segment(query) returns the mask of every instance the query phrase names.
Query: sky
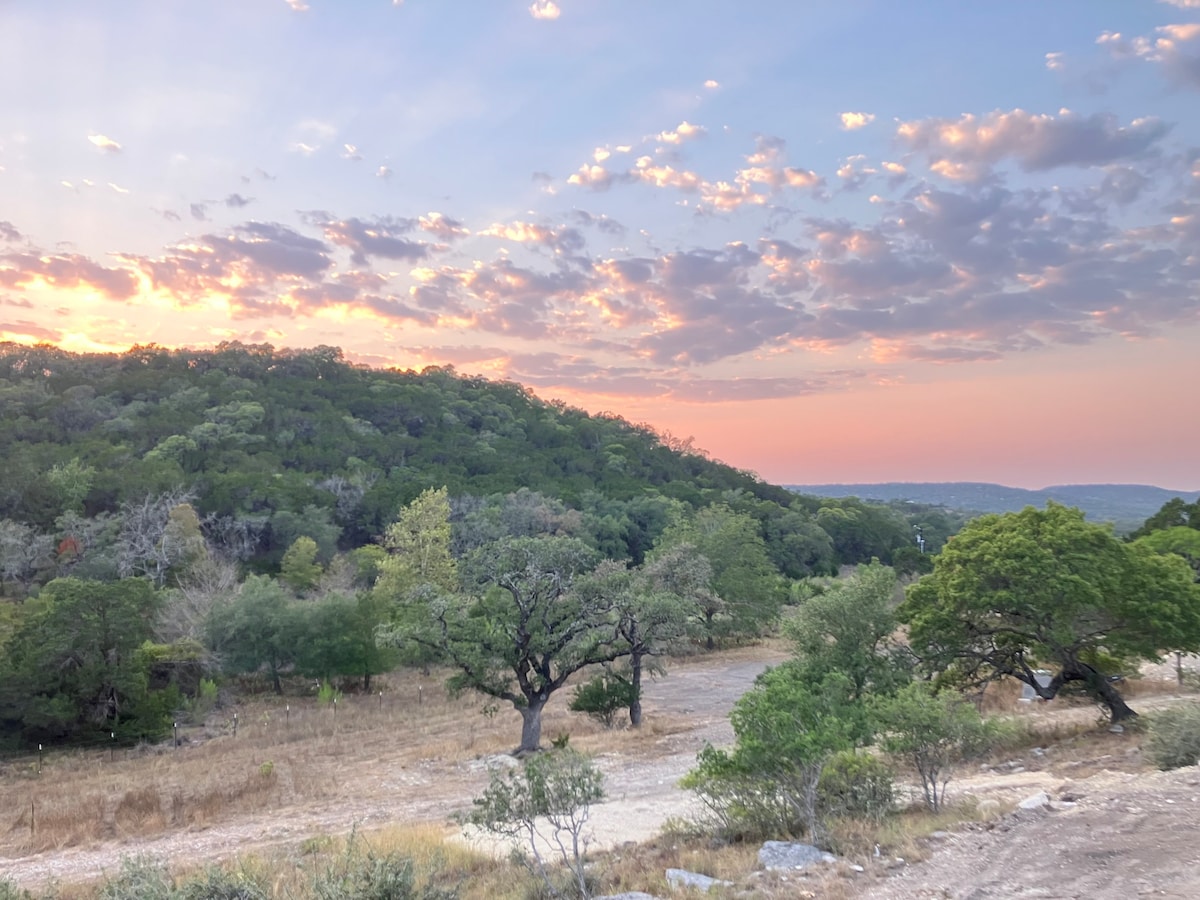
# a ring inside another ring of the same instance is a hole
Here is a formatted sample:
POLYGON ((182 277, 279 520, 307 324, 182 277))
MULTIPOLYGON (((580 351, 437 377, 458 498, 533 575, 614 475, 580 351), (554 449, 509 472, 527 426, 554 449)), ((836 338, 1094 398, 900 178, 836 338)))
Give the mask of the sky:
POLYGON ((526 385, 541 397, 651 425, 773 483, 979 480, 1033 488, 1062 483, 1145 483, 1200 490, 1200 134, 1200 0, 1009 0, 1003 3, 872 0, 656 0, 112 0, 3 0, 0 4, 0 340, 118 353, 138 343, 202 348, 233 340, 293 348, 336 345, 355 363, 418 370, 431 364, 526 385))

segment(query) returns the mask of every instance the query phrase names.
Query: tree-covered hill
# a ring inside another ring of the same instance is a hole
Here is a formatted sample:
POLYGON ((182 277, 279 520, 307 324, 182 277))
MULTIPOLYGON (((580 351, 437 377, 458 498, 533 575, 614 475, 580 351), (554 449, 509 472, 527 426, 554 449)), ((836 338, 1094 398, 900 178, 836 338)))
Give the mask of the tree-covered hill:
POLYGON ((0 345, 0 543, 4 581, 35 581, 67 571, 94 547, 109 546, 111 555, 136 553, 138 521, 160 520, 185 497, 207 542, 261 571, 273 571, 298 534, 313 536, 325 555, 373 542, 402 507, 427 488, 448 487, 458 518, 574 516, 582 523, 574 528, 606 555, 638 562, 668 522, 670 508, 698 509, 719 501, 758 520, 774 564, 786 575, 797 577, 877 556, 885 560, 912 543, 912 525, 895 511, 857 502, 799 497, 752 474, 714 461, 650 427, 542 401, 519 384, 459 376, 452 369, 382 370, 349 364, 336 347, 278 351, 269 345, 225 343, 210 351, 141 346, 122 354, 73 354, 47 346, 0 345), (486 497, 511 497, 488 513, 486 497))

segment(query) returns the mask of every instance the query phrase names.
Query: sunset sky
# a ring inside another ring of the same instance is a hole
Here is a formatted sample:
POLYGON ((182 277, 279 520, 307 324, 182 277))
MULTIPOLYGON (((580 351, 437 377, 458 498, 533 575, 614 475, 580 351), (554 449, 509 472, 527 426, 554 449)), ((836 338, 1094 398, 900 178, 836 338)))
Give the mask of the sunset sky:
POLYGON ((356 363, 417 369, 433 364, 523 383, 542 396, 652 424, 775 483, 984 480, 1027 487, 1086 482, 1139 482, 1200 490, 1200 0, 1008 0, 1004 2, 612 0, 126 0, 0 1, 0 340, 52 343, 73 351, 122 351, 134 344, 205 347, 232 339, 292 348, 336 344, 356 363))

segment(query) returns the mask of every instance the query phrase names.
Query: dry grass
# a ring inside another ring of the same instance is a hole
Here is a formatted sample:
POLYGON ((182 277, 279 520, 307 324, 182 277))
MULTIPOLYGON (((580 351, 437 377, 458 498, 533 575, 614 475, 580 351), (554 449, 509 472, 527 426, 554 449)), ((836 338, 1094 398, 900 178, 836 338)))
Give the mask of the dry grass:
MULTIPOLYGON (((0 853, 21 855, 105 841, 152 837, 172 830, 208 827, 227 820, 335 797, 340 777, 349 767, 386 770, 414 765, 422 760, 457 761, 511 749, 518 733, 507 718, 494 721, 480 714, 479 697, 448 698, 437 678, 401 673, 390 680, 382 695, 346 696, 335 708, 318 705, 314 698, 261 697, 213 715, 205 726, 179 730, 182 746, 160 745, 110 751, 45 751, 40 775, 31 766, 21 766, 0 779, 0 853), (238 719, 236 737, 233 732, 234 712, 238 719)), ((587 736, 589 723, 565 711, 565 701, 548 711, 544 728, 548 737, 567 730, 587 736)), ((621 740, 620 734, 598 735, 597 744, 621 740)))

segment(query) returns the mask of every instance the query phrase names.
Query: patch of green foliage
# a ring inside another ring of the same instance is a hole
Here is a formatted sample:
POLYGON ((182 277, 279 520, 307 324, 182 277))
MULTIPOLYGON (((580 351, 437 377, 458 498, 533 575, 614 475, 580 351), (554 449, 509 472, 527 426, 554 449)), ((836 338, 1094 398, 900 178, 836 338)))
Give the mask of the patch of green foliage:
POLYGON ((618 713, 629 709, 637 695, 636 690, 630 680, 615 672, 605 671, 575 689, 568 708, 572 711, 585 713, 608 728, 613 727, 618 713))
POLYGON ((1149 718, 1149 728, 1146 740, 1146 748, 1150 757, 1158 768, 1167 770, 1200 764, 1200 703, 1187 703, 1154 712, 1149 718))

